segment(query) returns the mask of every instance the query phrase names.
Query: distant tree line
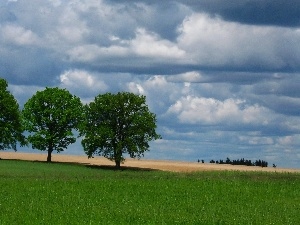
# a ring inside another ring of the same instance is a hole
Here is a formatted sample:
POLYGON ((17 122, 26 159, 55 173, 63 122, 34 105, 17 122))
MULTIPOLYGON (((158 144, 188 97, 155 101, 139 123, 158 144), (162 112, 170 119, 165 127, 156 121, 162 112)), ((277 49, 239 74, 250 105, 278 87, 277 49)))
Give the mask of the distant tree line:
POLYGON ((210 160, 210 163, 223 164, 239 165, 254 166, 264 167, 268 167, 268 162, 265 161, 260 159, 258 160, 253 161, 249 160, 243 158, 235 160, 230 160, 227 156, 226 160, 220 160, 222 159, 216 161, 214 160, 210 160))

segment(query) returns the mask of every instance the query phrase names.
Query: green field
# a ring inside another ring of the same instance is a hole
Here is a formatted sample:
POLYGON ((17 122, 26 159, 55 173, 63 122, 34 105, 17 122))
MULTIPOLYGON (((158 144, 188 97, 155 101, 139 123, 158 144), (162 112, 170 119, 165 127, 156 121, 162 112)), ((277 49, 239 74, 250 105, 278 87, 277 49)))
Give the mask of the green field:
POLYGON ((267 224, 300 224, 300 173, 227 172, 213 172, 177 173, 136 169, 125 169, 119 172, 107 167, 94 167, 75 164, 32 162, 8 160, 0 160, 0 224, 113 224, 267 224))

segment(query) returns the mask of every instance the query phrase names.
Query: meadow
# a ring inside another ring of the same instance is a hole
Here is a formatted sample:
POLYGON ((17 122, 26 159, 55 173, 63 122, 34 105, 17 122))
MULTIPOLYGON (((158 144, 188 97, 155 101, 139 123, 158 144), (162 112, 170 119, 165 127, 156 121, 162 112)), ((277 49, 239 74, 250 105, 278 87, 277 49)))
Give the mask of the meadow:
POLYGON ((120 171, 115 170, 111 167, 107 167, 67 163, 50 163, 14 160, 0 160, 0 224, 138 224, 291 224, 300 224, 300 173, 217 171, 207 171, 184 173, 179 173, 137 168, 124 168, 120 171))

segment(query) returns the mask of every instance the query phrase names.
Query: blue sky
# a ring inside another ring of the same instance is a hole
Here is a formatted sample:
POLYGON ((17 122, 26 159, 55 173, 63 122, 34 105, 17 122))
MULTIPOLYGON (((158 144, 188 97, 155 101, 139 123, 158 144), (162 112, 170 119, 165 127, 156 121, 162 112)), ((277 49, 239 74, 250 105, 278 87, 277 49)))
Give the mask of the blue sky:
MULTIPOLYGON (((55 86, 68 89, 71 93, 81 98, 84 103, 90 102, 96 95, 108 92, 128 91, 145 95, 151 111, 157 114, 159 132, 163 139, 151 143, 150 152, 145 153, 145 158, 154 158, 191 161, 232 158, 262 159, 282 167, 300 167, 300 6, 300 2, 296 0, 232 0, 228 1, 214 0, 167 0, 163 1, 85 0, 2 0, 0 4, 0 76, 8 81, 10 90, 17 99, 21 107, 36 91, 55 86)), ((67 149, 66 154, 84 154, 79 141, 67 149)))

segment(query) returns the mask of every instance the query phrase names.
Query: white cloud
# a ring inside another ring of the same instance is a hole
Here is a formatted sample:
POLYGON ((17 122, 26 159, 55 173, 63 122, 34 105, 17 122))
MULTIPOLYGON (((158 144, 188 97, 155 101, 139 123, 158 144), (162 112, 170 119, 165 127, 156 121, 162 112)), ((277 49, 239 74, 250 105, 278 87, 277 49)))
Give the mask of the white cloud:
POLYGON ((54 7, 58 7, 62 4, 61 0, 47 0, 52 4, 53 4, 54 7))
POLYGON ((220 123, 231 124, 237 124, 241 123, 248 124, 253 123, 257 124, 259 123, 263 125, 268 123, 268 110, 260 106, 256 105, 250 105, 245 104, 245 101, 238 99, 227 99, 223 101, 211 98, 196 97, 188 95, 190 96, 183 97, 176 101, 168 110, 167 114, 175 114, 181 123, 194 124, 216 124, 220 123))
POLYGON ((153 90, 157 89, 157 88, 161 90, 165 90, 166 87, 167 89, 168 83, 166 79, 166 77, 159 75, 154 75, 156 76, 151 76, 150 78, 146 80, 145 85, 148 89, 153 89, 153 90))
POLYGON ((127 84, 127 88, 128 86, 129 91, 140 95, 144 95, 145 93, 145 91, 141 84, 139 84, 134 82, 130 82, 127 84))
POLYGON ((170 82, 204 82, 205 80, 205 79, 201 74, 201 73, 195 71, 191 71, 189 72, 188 72, 176 75, 171 75, 167 77, 167 80, 170 82))
POLYGON ((295 139, 291 136, 285 136, 283 137, 279 137, 277 141, 279 145, 289 145, 293 144, 294 140, 295 139))
POLYGON ((107 91, 108 87, 106 83, 105 83, 94 75, 82 70, 69 70, 64 72, 64 73, 60 75, 60 80, 61 84, 60 86, 68 89, 75 94, 78 95, 85 97, 94 97, 101 92, 107 91))
POLYGON ((143 86, 149 96, 152 96, 156 102, 164 102, 170 104, 171 104, 170 101, 174 101, 179 98, 182 94, 182 89, 184 85, 183 83, 178 83, 178 84, 170 82, 168 82, 167 77, 168 76, 158 75, 154 75, 156 76, 151 76, 150 78, 143 82, 143 86))
POLYGON ((82 62, 91 62, 99 60, 106 57, 123 57, 127 55, 129 50, 121 46, 100 47, 96 45, 83 45, 81 46, 77 46, 68 51, 68 54, 71 60, 82 62))
MULTIPOLYGON (((280 68, 286 65, 287 61, 286 62, 287 53, 283 51, 280 46, 287 41, 291 40, 300 39, 291 29, 274 27, 247 25, 225 21, 218 17, 211 17, 206 14, 195 13, 185 19, 179 29, 178 46, 186 51, 191 61, 203 65, 220 66, 229 65, 227 66, 256 65, 260 65, 269 66, 273 68, 280 68)), ((299 52, 297 53, 299 57, 299 52)))
MULTIPOLYGON (((75 4, 69 3, 64 9, 61 15, 60 14, 57 26, 58 25, 56 29, 57 31, 56 33, 67 42, 70 44, 73 43, 79 43, 86 40, 84 39, 89 36, 90 31, 85 21, 80 18, 80 16, 77 4, 75 4)), ((56 1, 55 4, 59 4, 56 1)))
POLYGON ((6 25, 4 26, 0 26, 1 34, 2 37, 5 42, 6 40, 6 42, 18 45, 36 45, 39 43, 39 39, 37 35, 30 30, 29 30, 17 25, 6 25))
POLYGON ((86 45, 82 46, 77 46, 68 51, 68 55, 69 55, 71 60, 83 62, 87 62, 95 60, 98 56, 100 51, 100 49, 98 46, 92 45, 86 45))
POLYGON ((86 29, 83 29, 77 26, 65 26, 58 28, 58 34, 63 38, 69 43, 77 43, 83 41, 84 37, 84 35, 86 35, 90 32, 86 29))
POLYGON ((139 28, 136 32, 136 37, 135 39, 131 41, 131 47, 133 51, 134 52, 138 55, 145 57, 156 57, 174 59, 179 59, 185 56, 185 52, 173 43, 167 40, 164 40, 160 38, 157 34, 148 32, 144 29, 139 28))
POLYGON ((89 44, 85 45, 77 46, 68 51, 68 53, 72 60, 85 62, 94 61, 106 57, 130 57, 130 55, 133 57, 137 56, 147 58, 151 58, 155 61, 177 59, 184 57, 185 53, 184 51, 180 49, 173 43, 167 40, 161 39, 157 34, 148 32, 144 29, 137 29, 135 38, 131 40, 122 40, 121 38, 114 36, 109 36, 108 39, 113 42, 113 45, 107 46, 102 46, 94 44, 89 44))
POLYGON ((274 143, 274 142, 273 138, 269 137, 263 137, 255 136, 257 137, 245 136, 240 136, 239 139, 241 142, 246 143, 252 145, 273 145, 274 143))
POLYGON ((147 98, 147 103, 151 109, 153 109, 155 113, 161 112, 165 112, 173 100, 178 99, 181 95, 181 90, 182 84, 178 84, 170 83, 166 80, 166 76, 158 75, 154 75, 156 76, 151 76, 143 78, 142 76, 139 78, 127 83, 127 90, 131 91, 135 93, 145 95, 147 98))

